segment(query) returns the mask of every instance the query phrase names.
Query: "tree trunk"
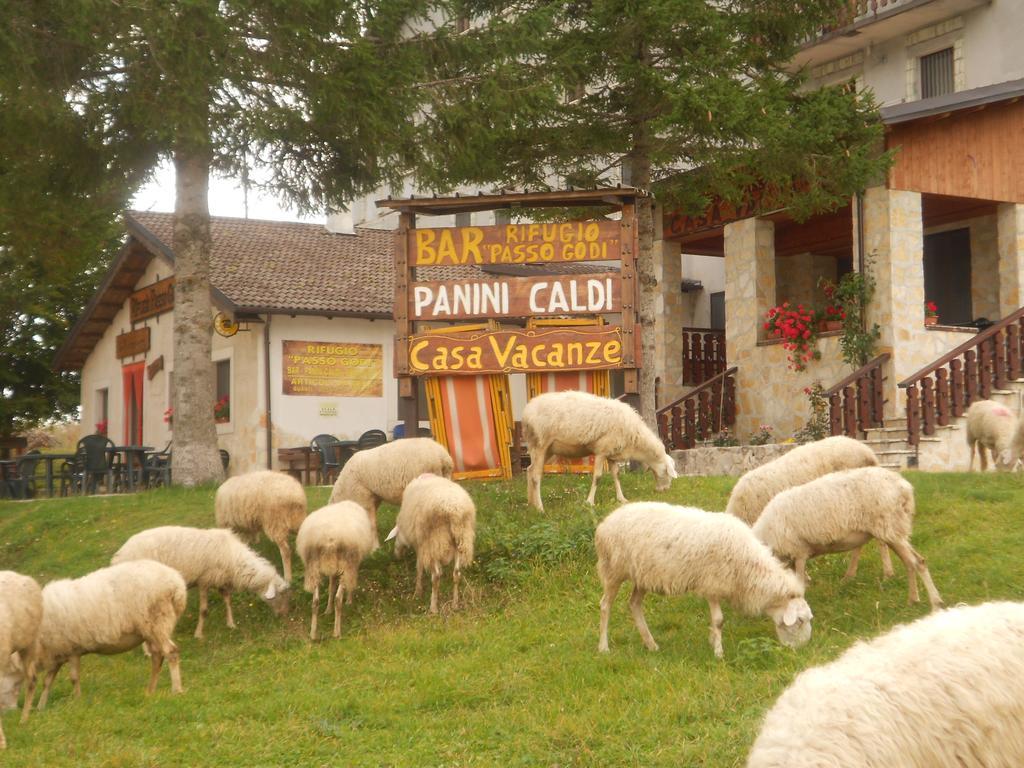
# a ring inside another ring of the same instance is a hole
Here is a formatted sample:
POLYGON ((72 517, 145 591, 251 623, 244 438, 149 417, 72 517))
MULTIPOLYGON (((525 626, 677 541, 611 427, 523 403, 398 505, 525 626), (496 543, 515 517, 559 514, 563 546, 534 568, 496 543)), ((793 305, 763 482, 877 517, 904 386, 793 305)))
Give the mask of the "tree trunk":
POLYGON ((215 378, 212 360, 212 311, 209 282, 211 241, 208 202, 208 184, 210 165, 210 147, 180 144, 175 147, 176 199, 173 238, 175 261, 173 444, 172 461, 173 483, 188 486, 223 480, 223 470, 219 455, 213 409, 215 401, 215 378))
MULTIPOLYGON (((650 197, 638 198, 636 210, 638 238, 638 248, 636 264, 639 299, 638 318, 641 328, 641 367, 639 373, 639 401, 641 417, 650 428, 657 433, 655 397, 656 361, 655 334, 655 318, 657 291, 657 283, 654 266, 653 240, 654 230, 654 200, 650 197)), ((634 148, 630 155, 631 176, 633 185, 644 190, 650 189, 651 179, 651 165, 645 127, 638 127, 634 135, 634 148)))

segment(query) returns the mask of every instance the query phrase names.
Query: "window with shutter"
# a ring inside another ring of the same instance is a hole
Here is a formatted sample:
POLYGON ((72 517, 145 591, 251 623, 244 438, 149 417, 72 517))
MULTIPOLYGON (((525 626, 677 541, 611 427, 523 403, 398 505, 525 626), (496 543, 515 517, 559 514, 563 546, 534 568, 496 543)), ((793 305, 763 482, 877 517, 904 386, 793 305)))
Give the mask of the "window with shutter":
POLYGON ((955 88, 954 67, 954 49, 951 47, 920 57, 920 76, 921 98, 926 99, 954 92, 955 88))

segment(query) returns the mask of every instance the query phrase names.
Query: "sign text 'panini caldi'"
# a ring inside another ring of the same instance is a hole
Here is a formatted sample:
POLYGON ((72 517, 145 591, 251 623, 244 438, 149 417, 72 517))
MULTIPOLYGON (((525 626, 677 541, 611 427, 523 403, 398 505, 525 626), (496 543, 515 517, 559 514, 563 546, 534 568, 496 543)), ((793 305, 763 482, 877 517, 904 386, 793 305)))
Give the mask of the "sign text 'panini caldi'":
POLYGON ((621 259, 620 221, 589 221, 416 229, 411 232, 411 260, 412 266, 556 263, 609 260, 621 259))

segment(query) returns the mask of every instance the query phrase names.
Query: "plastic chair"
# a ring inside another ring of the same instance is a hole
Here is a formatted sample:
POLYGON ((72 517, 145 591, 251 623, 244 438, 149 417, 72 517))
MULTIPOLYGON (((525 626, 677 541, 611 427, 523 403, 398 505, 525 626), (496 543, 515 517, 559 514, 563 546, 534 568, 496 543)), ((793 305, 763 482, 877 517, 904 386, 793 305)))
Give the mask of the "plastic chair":
POLYGON ((102 477, 108 492, 115 491, 115 477, 119 476, 120 466, 118 457, 112 450, 116 445, 104 435, 94 434, 85 436, 78 441, 75 458, 62 467, 61 476, 61 496, 69 492, 87 493, 95 491, 102 477))
POLYGON ((219 453, 223 469, 225 473, 227 473, 229 462, 230 464, 230 456, 229 452, 225 449, 219 449, 219 453))
POLYGON ((172 441, 168 441, 167 445, 160 451, 150 453, 146 455, 143 471, 143 480, 145 485, 150 488, 170 485, 171 471, 172 441))
POLYGON ((377 429, 371 429, 363 433, 357 440, 357 450, 363 450, 379 446, 388 443, 387 435, 383 430, 377 429))
POLYGON ((11 499, 25 499, 34 498, 37 492, 36 485, 36 469, 41 459, 41 453, 37 450, 33 450, 22 455, 18 460, 16 466, 16 475, 7 481, 11 499))
POLYGON ((318 471, 318 480, 320 484, 332 484, 341 468, 336 447, 339 441, 334 436, 327 434, 316 435, 311 441, 310 446, 318 452, 320 459, 320 465, 318 471))

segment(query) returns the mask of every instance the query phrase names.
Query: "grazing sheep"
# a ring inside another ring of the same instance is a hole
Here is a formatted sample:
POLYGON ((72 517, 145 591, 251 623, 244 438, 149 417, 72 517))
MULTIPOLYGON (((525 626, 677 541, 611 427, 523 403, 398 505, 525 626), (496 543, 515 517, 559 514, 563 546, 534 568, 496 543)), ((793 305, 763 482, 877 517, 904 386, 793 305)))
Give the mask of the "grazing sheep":
POLYGON ((304 590, 313 593, 310 638, 317 640, 317 615, 319 607, 320 583, 324 576, 329 577, 329 608, 333 603, 334 615, 333 637, 340 637, 342 604, 347 589, 349 604, 356 588, 360 563, 376 547, 369 517, 364 509, 353 501, 344 501, 323 507, 310 514, 300 528, 296 541, 296 548, 305 568, 304 577, 304 590), (334 592, 335 578, 339 582, 336 596, 334 592))
POLYGON ((464 488, 452 481, 432 474, 424 474, 414 480, 406 487, 395 526, 387 540, 396 537, 395 554, 399 558, 407 547, 414 549, 417 555, 415 597, 422 597, 422 576, 424 571, 430 571, 432 580, 430 612, 437 614, 439 585, 443 566, 453 563, 453 577, 452 608, 458 609, 461 569, 473 561, 476 513, 474 502, 464 488))
POLYGON ((330 504, 347 500, 355 502, 365 509, 370 518, 375 546, 379 545, 376 515, 379 504, 383 501, 399 505, 406 486, 414 479, 425 472, 451 479, 454 463, 445 448, 431 438, 405 438, 370 449, 358 452, 349 459, 339 474, 329 500, 330 504))
POLYGON ((133 560, 151 559, 171 567, 181 574, 189 587, 199 587, 199 617, 194 637, 202 639, 208 610, 208 589, 219 590, 225 604, 227 627, 235 629, 231 600, 233 591, 247 590, 258 593, 270 606, 277 616, 284 616, 289 610, 290 584, 279 575, 272 564, 245 545, 233 532, 223 529, 204 529, 175 526, 165 526, 143 531, 129 538, 111 560, 112 564, 133 560))
POLYGON ((969 472, 973 470, 975 453, 977 451, 981 471, 986 471, 988 467, 986 448, 992 453, 993 462, 997 468, 1012 468, 1024 453, 1024 424, 1006 407, 991 400, 982 400, 972 404, 967 411, 966 428, 966 439, 970 454, 969 472))
MULTIPOLYGON (((753 525, 771 499, 777 494, 789 488, 800 485, 832 472, 861 467, 878 466, 877 456, 869 446, 857 440, 843 436, 834 436, 795 448, 779 457, 746 473, 739 479, 730 496, 725 512, 737 516, 749 525, 753 525)), ((888 578, 894 574, 888 549, 880 542, 880 552, 884 576, 888 578)), ((845 579, 852 579, 856 574, 861 552, 859 547, 853 550, 845 579)))
POLYGON ((170 671, 172 693, 182 693, 178 646, 171 640, 176 623, 185 609, 187 590, 183 577, 172 568, 150 560, 136 560, 122 563, 98 570, 78 579, 62 579, 47 584, 42 591, 44 608, 40 631, 40 659, 35 674, 28 677, 23 717, 27 716, 32 704, 38 671, 46 671, 46 677, 38 708, 44 709, 54 679, 63 665, 69 661, 75 697, 80 696, 79 669, 81 656, 90 653, 109 655, 128 651, 145 642, 152 666, 147 692, 155 692, 159 673, 166 657, 170 671))
POLYGON ((906 565, 909 583, 909 603, 919 600, 915 573, 919 573, 925 585, 933 610, 943 605, 924 560, 909 544, 915 507, 913 486, 899 474, 880 467, 864 467, 829 474, 805 484, 779 493, 769 502, 753 527, 753 534, 768 546, 778 558, 794 563, 797 575, 806 580, 806 559, 823 554, 857 549, 873 537, 891 547, 906 565))
POLYGON ((280 549, 285 580, 290 583, 292 579, 291 549, 288 536, 297 531, 306 515, 307 505, 306 495, 300 482, 292 476, 281 472, 263 470, 229 478, 218 488, 215 499, 215 518, 217 527, 230 528, 252 542, 261 531, 280 549))
MULTIPOLYGON (((4 692, 3 708, 17 708, 17 690, 23 676, 34 676, 39 652, 39 632, 43 611, 42 592, 35 580, 12 571, 0 571, 0 678, 3 682, 4 692)), ((0 749, 6 749, 6 737, 0 724, 0 749)), ((22 718, 23 723, 28 717, 27 707, 22 718)))
POLYGON ((1010 768, 1024 765, 1024 648, 1024 603, 997 602, 949 609, 896 628, 881 637, 854 645, 835 661, 802 672, 769 711, 748 759, 747 768, 873 768, 877 766, 900 766, 904 768, 1010 768))
POLYGON ((587 500, 590 505, 595 504, 596 487, 603 470, 604 460, 609 462, 618 502, 626 502, 618 476, 618 461, 637 460, 650 468, 656 477, 656 490, 664 491, 677 476, 675 463, 658 436, 648 428, 636 411, 624 402, 577 391, 564 391, 541 394, 531 399, 522 412, 522 427, 530 458, 528 473, 528 502, 539 510, 544 511, 540 488, 546 460, 552 456, 575 458, 594 455, 595 459, 591 485, 587 500))
POLYGON ((710 640, 716 657, 723 657, 721 634, 723 619, 720 603, 726 600, 747 615, 768 615, 774 620, 779 641, 790 647, 800 647, 810 639, 812 612, 803 598, 804 588, 797 576, 783 567, 765 546, 754 537, 749 527, 733 516, 655 502, 640 502, 619 507, 598 525, 595 536, 598 572, 604 588, 601 604, 599 651, 608 651, 608 625, 611 606, 623 581, 630 580, 634 586, 629 602, 630 611, 647 649, 658 649, 645 621, 642 604, 646 592, 670 595, 695 593, 708 601, 711 615, 710 640))

